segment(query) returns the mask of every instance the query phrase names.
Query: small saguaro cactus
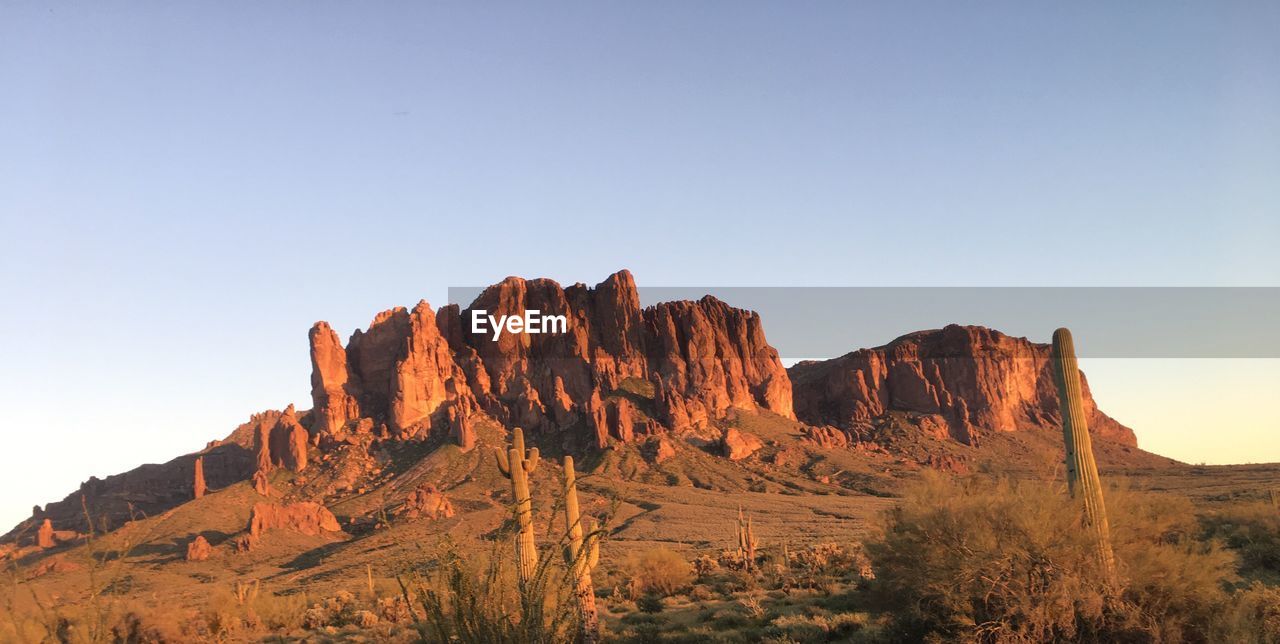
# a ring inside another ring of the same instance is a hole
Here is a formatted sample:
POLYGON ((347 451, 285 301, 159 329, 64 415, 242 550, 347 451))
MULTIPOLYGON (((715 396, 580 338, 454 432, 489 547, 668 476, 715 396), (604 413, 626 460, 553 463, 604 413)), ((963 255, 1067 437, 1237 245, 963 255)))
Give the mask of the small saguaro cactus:
POLYGON ((1051 366, 1059 396, 1066 453, 1065 463, 1069 490, 1072 497, 1082 500, 1086 522, 1095 535, 1099 559, 1107 576, 1114 579, 1115 569, 1114 556, 1109 537, 1109 527, 1100 479, 1091 444, 1083 402, 1081 382, 1071 334, 1065 327, 1054 331, 1051 355, 1051 366))
POLYGON ((748 571, 753 569, 755 565, 757 541, 754 536, 751 519, 748 515, 745 520, 741 506, 739 505, 737 527, 738 553, 743 562, 744 569, 748 571))
POLYGON ((511 481, 518 531, 515 544, 519 579, 522 589, 527 589, 536 575, 538 560, 532 517, 532 507, 528 476, 535 471, 539 462, 539 451, 536 447, 526 451, 522 429, 517 427, 513 432, 513 442, 509 450, 505 453, 499 448, 495 449, 497 465, 501 473, 511 481))
POLYGON ((574 592, 579 614, 579 644, 593 644, 600 639, 598 615, 591 572, 598 562, 599 554, 599 540, 593 525, 588 527, 586 538, 576 490, 576 475, 572 456, 564 456, 565 494, 565 515, 568 540, 565 550, 565 556, 574 580, 574 592))

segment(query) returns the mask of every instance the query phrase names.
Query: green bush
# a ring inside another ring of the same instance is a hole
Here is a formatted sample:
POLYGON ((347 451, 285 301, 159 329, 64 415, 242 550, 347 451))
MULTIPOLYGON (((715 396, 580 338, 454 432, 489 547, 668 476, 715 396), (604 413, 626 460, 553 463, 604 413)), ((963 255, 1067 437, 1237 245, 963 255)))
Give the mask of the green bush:
POLYGON ((957 481, 932 474, 906 493, 902 503, 885 514, 880 535, 866 545, 877 578, 873 585, 887 609, 893 614, 897 637, 909 639, 941 638, 989 642, 1059 641, 1210 641, 1221 635, 1221 614, 1232 599, 1223 588, 1234 579, 1234 557, 1216 546, 1196 539, 1198 527, 1189 503, 1182 499, 1111 491, 1107 498, 1113 543, 1121 579, 1119 587, 1110 587, 1097 559, 1090 531, 1081 528, 1081 510, 1060 487, 1042 482, 1019 482, 979 476, 957 481))

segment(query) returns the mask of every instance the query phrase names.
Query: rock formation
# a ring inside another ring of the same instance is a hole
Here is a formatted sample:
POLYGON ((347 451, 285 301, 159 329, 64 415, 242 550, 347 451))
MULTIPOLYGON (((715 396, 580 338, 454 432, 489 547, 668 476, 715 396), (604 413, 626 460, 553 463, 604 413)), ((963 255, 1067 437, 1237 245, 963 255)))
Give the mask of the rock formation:
POLYGON ((293 405, 289 405, 269 432, 269 459, 271 465, 285 468, 295 472, 301 472, 307 466, 307 453, 309 436, 307 430, 301 425, 296 416, 293 405))
POLYGON ((608 424, 611 434, 621 442, 631 442, 634 436, 635 414, 631 401, 625 398, 617 398, 608 407, 608 424))
POLYGON ((193 497, 196 499, 202 498, 206 492, 207 488, 204 476, 203 463, 203 457, 198 457, 194 460, 193 471, 193 497))
POLYGON ((271 450, 271 438, 276 424, 259 423, 256 427, 254 442, 255 471, 266 473, 271 471, 274 465, 271 450))
POLYGON ((347 422, 360 416, 359 405, 352 393, 347 362, 347 354, 337 335, 326 322, 320 321, 311 328, 309 335, 312 368, 313 430, 325 434, 332 434, 340 431, 347 422))
POLYGON ((855 443, 856 439, 851 438, 849 432, 830 426, 813 427, 805 427, 804 433, 807 440, 819 446, 827 449, 846 448, 855 443))
POLYGON ((602 449, 607 448, 609 431, 608 422, 608 413, 598 390, 594 390, 587 402, 586 411, 595 435, 595 444, 597 448, 602 449))
POLYGON ((683 301, 662 303, 645 311, 646 342, 651 370, 660 377, 655 380, 665 424, 679 430, 684 424, 701 425, 712 419, 723 417, 729 409, 753 410, 758 406, 787 418, 794 418, 791 384, 774 348, 766 342, 759 314, 734 308, 713 297, 708 296, 696 302, 683 301))
MULTIPOLYGON (((1057 398, 1049 368, 1049 347, 980 327, 952 325, 940 330, 917 332, 899 338, 882 347, 859 350, 831 360, 799 363, 790 369, 797 417, 812 425, 833 425, 845 429, 865 429, 872 419, 892 411, 911 412, 937 418, 926 422, 957 441, 971 444, 977 432, 1059 427, 1060 421, 1057 398)), ((1137 445, 1133 431, 1100 412, 1089 394, 1086 382, 1084 392, 1091 433, 1100 438, 1131 446, 1137 445)))
POLYGON ((317 323, 310 332, 313 373, 313 431, 338 435, 358 417, 386 423, 394 434, 415 425, 430 427, 429 419, 439 412, 455 441, 465 446, 474 443, 468 427, 472 409, 480 409, 507 426, 523 426, 536 433, 566 429, 585 419, 597 446, 606 446, 608 434, 624 442, 633 440, 636 413, 624 403, 603 404, 603 397, 629 380, 656 382, 658 423, 677 430, 704 425, 734 409, 753 410, 759 407, 793 419, 790 384, 774 349, 767 344, 759 316, 708 297, 696 302, 666 303, 642 310, 632 275, 622 270, 592 288, 579 284, 564 288, 552 280, 510 277, 484 290, 465 311, 452 304, 435 313, 422 301, 410 312, 398 307, 377 315, 366 331, 356 331, 344 349, 326 323, 317 323), (490 328, 478 334, 469 322, 482 310, 485 316, 521 316, 527 311, 566 318, 566 329, 557 333, 502 333, 495 339, 490 328))
POLYGON ((470 405, 460 404, 452 404, 447 408, 446 417, 450 430, 450 439, 464 452, 469 451, 475 447, 476 441, 476 434, 472 423, 470 405))
POLYGON ((266 497, 271 496, 271 488, 268 476, 266 472, 262 470, 257 470, 252 477, 252 485, 255 491, 260 495, 266 497))
POLYGON ((46 518, 41 523, 36 536, 36 545, 42 549, 47 549, 55 547, 56 543, 54 535, 54 531, 51 520, 46 518))
POLYGON ((211 556, 212 552, 211 544, 201 535, 198 535, 188 543, 185 556, 185 561, 205 561, 211 556))
POLYGON ((253 539, 259 539, 267 530, 282 529, 313 536, 328 532, 341 532, 341 527, 332 513, 326 507, 314 502, 299 502, 285 505, 280 505, 269 503, 257 503, 252 507, 248 530, 249 536, 253 539))
POLYGON ((659 464, 667 461, 676 456, 676 450, 673 444, 666 437, 660 436, 655 436, 649 440, 646 446, 646 456, 652 463, 659 464))
POLYGON ((466 382, 462 370, 454 361, 449 345, 438 329, 434 312, 425 301, 420 301, 409 316, 409 330, 403 357, 396 364, 389 394, 391 401, 390 425, 393 430, 402 430, 429 417, 447 401, 457 396, 459 389, 453 382, 466 382))
POLYGON ((413 491, 406 500, 403 506, 396 511, 396 515, 408 519, 426 518, 434 520, 443 518, 454 517, 455 511, 452 504, 434 484, 425 483, 413 491))
POLYGON ((731 427, 724 430, 720 442, 723 455, 731 461, 738 461, 748 457, 763 447, 763 443, 758 437, 731 427))
MULTIPOLYGON (((531 440, 566 450, 601 449, 692 431, 703 441, 735 415, 760 410, 808 425, 797 429, 809 443, 828 449, 892 449, 892 444, 875 442, 887 416, 902 417, 925 433, 974 445, 985 432, 1057 427, 1060 420, 1055 390, 1048 369, 1048 347, 982 328, 956 326, 906 335, 886 345, 784 370, 776 350, 768 344, 760 316, 711 297, 642 307, 632 275, 622 270, 593 287, 511 277, 484 290, 469 306, 448 305, 433 312, 426 302, 385 310, 343 344, 329 324, 318 321, 309 331, 313 409, 260 412, 199 454, 193 474, 190 455, 159 465, 148 465, 102 480, 92 477, 64 499, 47 505, 6 535, 11 540, 36 532, 42 521, 85 531, 85 506, 94 520, 119 526, 140 512, 152 517, 213 489, 248 480, 262 496, 272 496, 267 473, 278 467, 298 472, 319 465, 324 476, 338 468, 332 457, 342 449, 367 454, 384 441, 422 440, 425 446, 449 440, 465 451, 473 449, 491 424, 527 427, 531 440), (542 334, 475 332, 471 314, 483 310, 489 316, 520 315, 529 310, 567 319, 564 332, 542 334)), ((1084 385, 1084 404, 1093 436, 1128 446, 1135 445, 1134 433, 1098 410, 1084 385)), ((762 446, 758 438, 734 428, 721 434, 718 446, 729 458, 744 459, 762 446)), ((646 457, 657 463, 670 458, 675 442, 642 443, 646 457)), ((353 484, 358 475, 337 477, 353 484)))

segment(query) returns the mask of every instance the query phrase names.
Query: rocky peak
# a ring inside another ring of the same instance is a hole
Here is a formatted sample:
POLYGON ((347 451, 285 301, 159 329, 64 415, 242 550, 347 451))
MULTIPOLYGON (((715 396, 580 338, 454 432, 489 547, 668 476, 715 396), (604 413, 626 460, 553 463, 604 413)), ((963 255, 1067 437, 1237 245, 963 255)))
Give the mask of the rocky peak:
POLYGON ((794 418, 791 383, 775 349, 767 343, 759 315, 755 312, 734 308, 710 295, 696 302, 684 301, 661 303, 644 311, 648 359, 667 424, 676 428, 686 424, 701 425, 710 419, 723 417, 729 409, 754 409, 758 406, 788 418, 794 418))
MULTIPOLYGON (((970 443, 980 431, 1014 431, 1031 428, 1057 428, 1060 424, 1057 396, 1049 368, 1049 345, 1035 343, 983 327, 951 325, 943 329, 907 334, 884 346, 856 351, 832 360, 799 363, 789 370, 794 391, 796 415, 805 423, 852 429, 865 426, 874 418, 894 410, 931 416, 944 433, 961 442, 970 443)), ((1090 416, 1090 431, 1098 437, 1131 446, 1137 443, 1132 431, 1099 411, 1085 384, 1085 407, 1090 416)))
POLYGON ((360 416, 360 409, 354 394, 355 386, 350 381, 347 353, 336 334, 325 321, 315 323, 309 333, 310 350, 312 366, 313 430, 325 434, 332 434, 338 431, 348 422, 360 416))
POLYGON ((409 332, 403 358, 396 362, 390 392, 391 403, 390 426, 395 430, 403 430, 429 417, 447 401, 457 396, 459 391, 465 391, 465 376, 461 368, 455 363, 448 343, 438 328, 435 314, 426 301, 420 301, 409 316, 409 332))

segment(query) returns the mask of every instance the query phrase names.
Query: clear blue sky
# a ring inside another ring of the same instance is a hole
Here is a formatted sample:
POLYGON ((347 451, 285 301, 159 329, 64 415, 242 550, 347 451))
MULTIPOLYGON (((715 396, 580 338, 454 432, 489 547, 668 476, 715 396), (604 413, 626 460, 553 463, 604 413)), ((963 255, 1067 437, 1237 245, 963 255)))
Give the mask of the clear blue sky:
MULTIPOLYGON (((592 282, 625 266, 645 285, 1280 285, 1280 3, 970 3, 228 3, 5 3, 0 9, 0 406, 6 411, 0 474, 0 521, 5 527, 93 474, 104 475, 199 448, 260 409, 310 404, 306 330, 317 318, 330 320, 344 335, 392 305, 444 300, 447 286, 489 283, 510 274, 592 282)), ((1103 406, 1126 409, 1144 444, 1162 446, 1161 429, 1138 423, 1166 395, 1133 364, 1104 375, 1103 406)), ((1277 416, 1254 401, 1254 443, 1215 430, 1223 461, 1280 459, 1277 416)), ((1190 434, 1163 451, 1191 461, 1206 453, 1190 434)), ((1190 405, 1212 418, 1212 386, 1190 405)))

